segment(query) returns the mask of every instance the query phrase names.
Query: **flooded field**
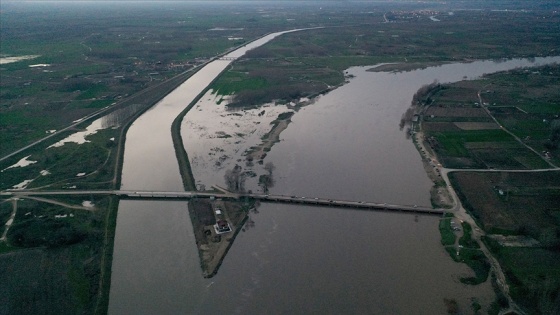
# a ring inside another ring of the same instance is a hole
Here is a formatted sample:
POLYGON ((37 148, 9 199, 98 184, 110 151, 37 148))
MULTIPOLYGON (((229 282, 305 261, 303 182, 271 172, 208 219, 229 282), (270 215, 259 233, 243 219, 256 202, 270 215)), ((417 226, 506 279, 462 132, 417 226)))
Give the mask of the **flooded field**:
MULTIPOLYGON (((244 232, 240 233, 217 275, 210 279, 203 279, 198 263, 198 255, 185 202, 125 201, 120 204, 115 244, 109 313, 162 314, 204 314, 212 312, 247 314, 292 314, 317 313, 445 314, 444 298, 456 300, 462 310, 468 311, 473 298, 486 307, 494 297, 489 283, 474 287, 461 284, 458 278, 472 274, 465 266, 454 263, 440 244, 437 217, 313 207, 263 204, 252 214, 244 232)), ((433 81, 449 82, 478 77, 484 73, 554 61, 538 58, 534 61, 523 60, 453 64, 400 73, 368 72, 368 67, 350 68, 347 73, 354 76, 350 83, 318 99, 316 103, 302 108, 292 118, 292 122, 263 161, 275 164, 273 193, 407 204, 429 205, 429 191, 431 184, 423 170, 419 154, 399 126, 400 119, 418 88, 433 81)), ((198 185, 223 184, 223 172, 236 163, 262 173, 262 165, 247 166, 242 153, 255 144, 266 130, 257 126, 267 124, 286 108, 265 107, 260 110, 228 113, 218 106, 210 93, 184 119, 182 134, 198 185)), ((169 128, 178 111, 185 106, 193 90, 180 87, 137 121, 127 135, 123 183, 124 189, 159 189, 180 190, 182 186, 169 134, 169 128)), ((254 181, 247 183, 247 189, 259 190, 254 181)))

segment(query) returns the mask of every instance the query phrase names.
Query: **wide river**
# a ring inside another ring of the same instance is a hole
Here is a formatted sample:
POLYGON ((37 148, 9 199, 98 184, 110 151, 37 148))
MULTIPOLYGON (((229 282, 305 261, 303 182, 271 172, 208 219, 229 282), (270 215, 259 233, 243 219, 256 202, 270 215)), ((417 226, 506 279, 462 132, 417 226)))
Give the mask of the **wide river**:
MULTIPOLYGON (((238 236, 217 275, 210 279, 203 279, 186 201, 120 201, 117 221, 109 309, 109 314, 208 314, 212 313, 267 314, 351 313, 364 314, 445 314, 444 298, 456 299, 466 312, 474 296, 485 306, 494 298, 489 284, 473 287, 462 285, 457 279, 470 273, 465 266, 453 262, 440 246, 437 217, 300 206, 264 204, 251 217, 251 225, 238 236)), ((400 73, 366 72, 364 68, 352 68, 347 71, 355 76, 349 83, 320 98, 316 103, 303 108, 294 115, 291 124, 266 158, 276 166, 274 193, 307 195, 408 204, 429 205, 429 191, 431 184, 423 170, 419 154, 398 126, 400 118, 409 105, 413 94, 422 85, 434 81, 451 82, 492 72, 555 61, 537 58, 535 62, 520 60, 447 65, 400 73)), ((183 190, 170 134, 171 122, 231 61, 220 60, 210 63, 138 119, 128 130, 125 149, 122 190, 183 190)), ((249 45, 255 48, 279 34, 273 34, 249 45)), ((188 130, 182 130, 190 157, 188 130)), ((197 180, 209 185, 222 183, 208 182, 202 174, 197 180)), ((251 47, 245 47, 230 55, 239 56, 251 47)))

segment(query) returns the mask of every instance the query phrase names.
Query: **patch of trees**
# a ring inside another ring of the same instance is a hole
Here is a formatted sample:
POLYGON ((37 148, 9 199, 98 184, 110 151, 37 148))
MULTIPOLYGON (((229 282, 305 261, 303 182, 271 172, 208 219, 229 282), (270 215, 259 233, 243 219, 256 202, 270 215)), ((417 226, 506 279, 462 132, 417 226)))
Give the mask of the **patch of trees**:
POLYGON ((70 222, 68 218, 64 219, 59 219, 47 217, 39 218, 39 216, 24 220, 16 221, 10 229, 8 235, 8 239, 12 245, 20 247, 36 247, 40 246, 55 247, 77 243, 83 240, 87 237, 87 233, 78 226, 70 222))
POLYGON ((246 178, 245 174, 243 174, 241 166, 236 164, 233 169, 229 170, 226 170, 224 177, 228 190, 234 192, 244 192, 245 190, 244 185, 246 178))
MULTIPOLYGON (((438 91, 443 88, 440 83, 436 79, 432 83, 422 86, 413 96, 411 103, 411 105, 403 115, 402 114, 401 120, 399 125, 401 130, 406 126, 410 125, 415 115, 419 114, 420 110, 420 106, 425 105, 429 105, 432 101, 432 96, 438 91)), ((409 134, 407 131, 407 137, 409 134)))
POLYGON ((273 187, 274 185, 273 171, 275 167, 272 162, 267 162, 264 167, 264 168, 267 172, 267 174, 260 175, 259 180, 259 185, 262 189, 264 193, 268 193, 269 188, 273 187))
POLYGON ((431 97, 442 88, 441 84, 436 80, 435 79, 432 83, 425 85, 424 85, 413 95, 413 99, 412 100, 411 105, 415 106, 416 105, 428 105, 432 102, 432 98, 431 97))

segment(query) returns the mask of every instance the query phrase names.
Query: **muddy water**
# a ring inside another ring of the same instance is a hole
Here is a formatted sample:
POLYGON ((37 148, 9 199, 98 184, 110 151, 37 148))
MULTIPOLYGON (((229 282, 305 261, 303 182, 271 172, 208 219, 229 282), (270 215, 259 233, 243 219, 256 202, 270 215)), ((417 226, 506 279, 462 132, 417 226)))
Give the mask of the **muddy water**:
MULTIPOLYGON (((248 314, 360 313, 377 314, 444 314, 443 298, 456 298, 464 312, 468 312, 470 299, 476 296, 486 306, 493 297, 489 286, 468 287, 459 283, 458 278, 470 274, 464 265, 454 264, 439 244, 438 218, 397 214, 268 204, 261 205, 258 213, 251 214, 252 225, 239 235, 217 275, 211 279, 202 278, 186 205, 182 202, 159 202, 127 201, 120 204, 115 244, 109 314, 204 314, 212 312, 248 314)), ((293 122, 265 160, 276 164, 274 193, 294 194, 427 205, 430 183, 423 172, 418 153, 398 126, 401 115, 407 108, 414 92, 422 85, 434 81, 449 82, 524 65, 534 65, 528 61, 508 61, 499 63, 483 62, 442 66, 396 74, 365 72, 366 68, 353 68, 348 71, 356 76, 348 84, 321 98, 316 104, 303 108, 292 118, 293 122)), ((168 129, 178 107, 186 107, 185 95, 194 91, 179 88, 135 123, 127 135, 123 189, 180 189, 181 185, 168 129)))
POLYGON ((355 76, 349 83, 324 96, 313 105, 304 108, 292 118, 293 124, 281 135, 282 141, 273 147, 266 160, 274 163, 278 175, 272 193, 297 194, 304 196, 317 196, 402 204, 415 204, 430 205, 428 192, 431 185, 423 169, 419 154, 404 130, 400 130, 399 123, 402 115, 411 103, 412 97, 419 87, 437 80, 443 83, 477 78, 484 74, 525 66, 531 66, 560 61, 560 57, 538 58, 534 60, 482 61, 465 64, 452 64, 399 73, 368 72, 369 67, 358 67, 349 69, 348 74, 355 76))
MULTIPOLYGON (((192 313, 203 300, 201 288, 206 285, 198 266, 198 254, 185 202, 122 201, 119 205, 112 270, 109 310, 109 314, 183 314, 192 313)), ((171 123, 188 104, 209 85, 212 80, 233 61, 225 59, 211 62, 135 121, 127 132, 126 139, 121 189, 134 190, 164 190, 175 191, 182 190, 182 184, 174 151, 170 131, 171 123)), ((251 49, 259 46, 286 32, 280 32, 268 35, 228 54, 224 57, 237 58, 251 49)))

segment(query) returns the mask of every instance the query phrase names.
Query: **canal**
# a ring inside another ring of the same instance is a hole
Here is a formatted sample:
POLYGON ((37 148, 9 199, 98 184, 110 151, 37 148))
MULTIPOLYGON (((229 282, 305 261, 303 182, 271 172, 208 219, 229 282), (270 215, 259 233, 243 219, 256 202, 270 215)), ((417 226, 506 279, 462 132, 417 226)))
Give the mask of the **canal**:
MULTIPOLYGON (((249 223, 239 235, 217 275, 205 280, 198 265, 198 254, 186 203, 178 201, 130 201, 120 202, 115 241, 109 309, 109 314, 204 314, 212 312, 247 314, 365 313, 372 314, 445 314, 444 298, 455 299, 463 309, 468 309, 473 297, 486 306, 494 299, 489 283, 474 287, 461 284, 459 278, 473 273, 463 265, 454 263, 440 245, 437 217, 356 211, 265 203, 251 214, 249 223)), ((452 64, 400 73, 370 72, 366 66, 347 70, 353 77, 348 83, 298 111, 264 161, 273 163, 275 183, 270 189, 273 194, 291 194, 404 204, 429 205, 429 191, 431 184, 423 170, 418 152, 399 126, 400 117, 407 109, 414 93, 419 87, 436 79, 442 82, 453 82, 487 73, 552 61, 537 57, 536 61, 514 60, 500 62, 484 61, 465 64, 452 64)), ((125 150, 122 189, 182 190, 182 186, 170 134, 171 121, 231 62, 222 60, 211 63, 139 118, 129 129, 125 150)), ((193 167, 197 183, 206 186, 217 184, 227 169, 242 161, 244 149, 257 139, 247 140, 239 149, 228 149, 226 163, 216 168, 209 152, 221 144, 204 144, 201 128, 188 129, 189 121, 197 120, 200 126, 213 126, 222 113, 209 92, 185 118, 182 134, 189 157, 198 159, 193 167)), ((269 119, 283 110, 271 108, 272 115, 255 115, 249 111, 241 111, 230 119, 255 121, 269 119)), ((262 175, 263 165, 242 166, 262 175)), ((248 189, 259 190, 255 181, 248 181, 248 189)), ((230 135, 237 130, 223 129, 230 135)))

